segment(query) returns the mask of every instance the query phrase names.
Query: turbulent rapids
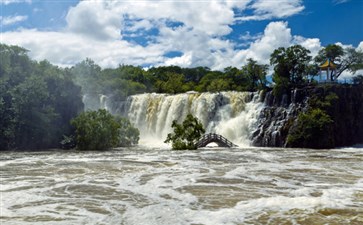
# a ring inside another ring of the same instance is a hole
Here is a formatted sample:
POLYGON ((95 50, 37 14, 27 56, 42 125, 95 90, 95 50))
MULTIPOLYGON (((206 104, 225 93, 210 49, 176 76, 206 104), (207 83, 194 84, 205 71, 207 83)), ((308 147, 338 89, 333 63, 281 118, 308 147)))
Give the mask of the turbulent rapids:
MULTIPOLYGON (((128 117, 134 125, 140 129, 141 133, 141 144, 153 144, 160 145, 167 135, 171 130, 171 125, 173 120, 183 121, 188 113, 191 113, 199 119, 203 124, 207 133, 217 133, 225 137, 240 146, 250 146, 250 134, 256 127, 256 122, 260 111, 263 105, 259 100, 259 93, 235 92, 222 92, 220 93, 188 93, 175 95, 159 94, 152 93, 130 96, 127 101, 121 104, 116 111, 128 117)), ((103 103, 103 107, 107 107, 107 104, 103 103)))
POLYGON ((0 167, 1 186, 0 225, 40 224, 57 224, 61 225, 76 224, 169 225, 186 225, 199 224, 203 225, 272 224, 306 224, 363 224, 363 158, 362 149, 311 150, 295 149, 213 149, 197 151, 176 151, 136 148, 102 152, 6 152, 1 154, 0 167))

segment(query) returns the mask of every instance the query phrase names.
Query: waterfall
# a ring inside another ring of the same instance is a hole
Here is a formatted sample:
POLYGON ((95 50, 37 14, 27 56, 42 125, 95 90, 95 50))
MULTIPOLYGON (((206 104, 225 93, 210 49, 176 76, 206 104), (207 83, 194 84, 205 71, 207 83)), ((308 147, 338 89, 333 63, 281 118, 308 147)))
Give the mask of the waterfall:
POLYGON ((108 101, 108 96, 104 95, 99 95, 100 97, 99 96, 100 101, 99 99, 100 103, 100 108, 104 109, 109 110, 108 104, 107 99, 108 101))
POLYGON ((207 133, 214 132, 222 135, 240 146, 249 146, 251 134, 256 128, 256 122, 263 105, 259 100, 259 93, 241 92, 200 93, 192 92, 174 95, 149 93, 130 96, 127 100, 121 107, 124 111, 124 113, 137 128, 139 128, 141 135, 140 143, 143 144, 156 146, 162 144, 166 137, 172 130, 171 125, 173 120, 177 120, 179 123, 183 121, 188 113, 192 114, 200 120, 205 128, 207 133))
POLYGON ((109 102, 109 97, 105 95, 101 94, 84 94, 82 98, 85 108, 85 110, 94 110, 103 109, 110 110, 109 106, 108 108, 109 102))

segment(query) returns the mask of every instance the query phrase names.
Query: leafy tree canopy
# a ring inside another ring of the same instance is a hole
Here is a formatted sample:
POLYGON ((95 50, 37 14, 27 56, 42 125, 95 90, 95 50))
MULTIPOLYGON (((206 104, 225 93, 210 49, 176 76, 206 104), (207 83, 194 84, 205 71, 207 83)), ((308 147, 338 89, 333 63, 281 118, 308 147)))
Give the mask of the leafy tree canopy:
MULTIPOLYGON (((320 50, 315 58, 315 62, 320 65, 329 59, 335 64, 337 65, 335 76, 333 78, 335 81, 344 71, 348 71, 354 73, 359 70, 363 69, 363 51, 354 49, 350 47, 344 48, 338 45, 334 44, 330 44, 320 50)), ((333 74, 333 71, 330 72, 333 74)))
POLYGON ((36 149, 55 148, 60 147, 60 142, 64 134, 71 135, 72 131, 69 121, 83 110, 81 91, 80 87, 76 86, 73 82, 69 73, 65 70, 51 64, 47 61, 36 62, 31 60, 27 55, 28 51, 26 49, 16 46, 11 46, 0 44, 1 59, 0 68, 0 150, 15 149, 36 149))
POLYGON ((115 118, 107 111, 103 109, 96 111, 87 111, 82 113, 74 119, 72 120, 71 124, 75 127, 76 131, 76 137, 77 149, 84 150, 103 150, 118 146, 117 145, 119 140, 118 131, 120 124, 116 122, 115 118))
POLYGON ((323 148, 332 148, 335 144, 333 139, 334 125, 334 121, 330 113, 334 111, 332 109, 339 98, 335 93, 330 92, 325 94, 316 94, 310 97, 308 105, 309 105, 308 111, 300 113, 298 117, 296 122, 287 138, 287 146, 290 147, 323 148))
POLYGON ((254 60, 250 58, 249 58, 246 65, 242 67, 242 72, 245 76, 243 77, 246 77, 247 89, 250 91, 264 90, 267 86, 267 82, 266 78, 268 67, 268 65, 263 65, 256 63, 258 62, 254 60))
POLYGON ((275 83, 274 90, 274 94, 278 96, 289 91, 293 87, 301 85, 305 83, 307 79, 306 78, 310 69, 309 64, 311 60, 311 56, 309 56, 310 51, 300 45, 295 45, 287 48, 281 47, 275 50, 271 55, 270 64, 274 66, 273 80, 275 83))
POLYGON ((337 64, 338 64, 341 62, 342 58, 344 55, 344 50, 341 46, 334 44, 330 44, 320 50, 315 58, 315 61, 322 64, 323 63, 328 59, 337 64))
POLYGON ((131 124, 128 119, 123 118, 119 117, 115 117, 106 110, 104 109, 100 109, 97 111, 87 111, 82 113, 71 122, 76 130, 76 137, 77 149, 84 150, 104 150, 115 147, 119 147, 130 146, 138 143, 139 137, 139 133, 138 129, 134 128, 131 124))
POLYGON ((307 111, 306 113, 302 113, 298 116, 297 125, 289 135, 287 141, 287 146, 290 147, 297 147, 295 146, 310 148, 329 148, 334 147, 333 140, 329 138, 333 128, 332 126, 334 121, 330 117, 326 112, 318 108, 307 111))
POLYGON ((129 120, 127 118, 119 117, 120 116, 116 117, 116 122, 120 125, 119 132, 119 139, 118 146, 121 147, 127 147, 132 146, 138 144, 140 132, 139 131, 137 128, 133 127, 129 120))
POLYGON ((174 133, 169 133, 166 140, 165 139, 165 143, 167 143, 171 142, 172 144, 172 148, 175 150, 184 150, 188 149, 191 150, 196 149, 196 145, 195 144, 201 137, 205 132, 205 131, 202 124, 201 123, 197 118, 190 114, 188 114, 186 118, 182 123, 183 124, 178 124, 176 120, 174 120, 172 124, 173 132, 174 133))

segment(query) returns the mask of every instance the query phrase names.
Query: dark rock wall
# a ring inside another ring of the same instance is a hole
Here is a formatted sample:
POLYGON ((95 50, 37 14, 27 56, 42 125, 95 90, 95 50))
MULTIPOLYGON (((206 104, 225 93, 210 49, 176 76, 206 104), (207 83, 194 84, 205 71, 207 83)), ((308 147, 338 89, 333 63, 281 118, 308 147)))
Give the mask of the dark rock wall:
POLYGON ((323 85, 325 86, 310 87, 294 90, 290 93, 279 98, 274 97, 271 92, 266 93, 264 99, 265 107, 261 112, 258 122, 258 127, 252 135, 252 146, 275 147, 285 147, 288 135, 291 128, 294 124, 300 112, 305 112, 308 108, 308 99, 316 94, 325 95, 332 92, 336 94, 339 99, 333 104, 332 109, 329 113, 334 121, 334 130, 333 134, 327 134, 333 136, 335 147, 350 146, 363 143, 363 86, 339 85, 323 85))
POLYGON ((356 144, 363 144, 363 86, 355 86, 350 88, 345 86, 342 87, 333 87, 332 90, 338 95, 339 101, 334 105, 334 109, 331 113, 332 117, 334 121, 334 138, 336 146, 350 146, 356 144))

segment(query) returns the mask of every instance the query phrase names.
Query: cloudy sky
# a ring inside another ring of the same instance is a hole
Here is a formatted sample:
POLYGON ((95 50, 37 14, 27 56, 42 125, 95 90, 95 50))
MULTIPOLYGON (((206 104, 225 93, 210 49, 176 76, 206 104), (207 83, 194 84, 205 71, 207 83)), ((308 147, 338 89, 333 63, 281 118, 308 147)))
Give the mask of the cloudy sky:
POLYGON ((69 0, 0 0, 1 43, 23 46, 30 51, 29 55, 36 60, 46 59, 55 64, 62 66, 71 66, 87 58, 91 58, 103 67, 116 67, 120 64, 128 64, 146 67, 164 65, 178 65, 184 67, 206 66, 215 69, 222 69, 228 66, 242 67, 247 58, 253 58, 262 63, 268 63, 270 55, 275 48, 300 44, 309 49, 313 55, 323 46, 334 43, 363 49, 363 0, 204 0, 87 0, 83 1, 69 0))

